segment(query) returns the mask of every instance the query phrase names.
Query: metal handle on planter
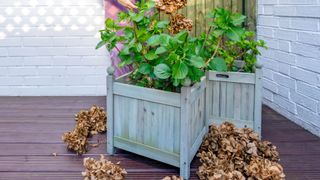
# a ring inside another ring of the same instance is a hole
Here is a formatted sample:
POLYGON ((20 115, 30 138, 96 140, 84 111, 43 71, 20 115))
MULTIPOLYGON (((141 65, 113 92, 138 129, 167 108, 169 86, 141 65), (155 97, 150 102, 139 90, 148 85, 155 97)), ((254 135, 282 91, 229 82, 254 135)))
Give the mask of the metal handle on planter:
POLYGON ((229 78, 229 75, 225 74, 216 74, 216 77, 221 78, 229 78))

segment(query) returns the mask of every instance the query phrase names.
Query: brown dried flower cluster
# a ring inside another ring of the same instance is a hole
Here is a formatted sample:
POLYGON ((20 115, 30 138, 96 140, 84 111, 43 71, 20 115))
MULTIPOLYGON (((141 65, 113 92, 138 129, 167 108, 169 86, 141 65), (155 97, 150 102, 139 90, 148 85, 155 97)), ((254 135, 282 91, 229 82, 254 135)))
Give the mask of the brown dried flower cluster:
POLYGON ((87 149, 88 142, 87 139, 90 135, 93 135, 107 131, 106 130, 106 113, 102 107, 94 106, 93 106, 87 111, 82 110, 77 114, 75 115, 76 125, 74 130, 70 132, 65 133, 62 137, 62 139, 66 144, 67 142, 67 148, 70 150, 74 151, 78 154, 82 154, 86 153, 87 149))
POLYGON ((67 143, 67 147, 68 149, 73 151, 77 153, 78 154, 83 154, 87 152, 87 143, 88 145, 87 137, 82 135, 77 129, 76 129, 71 132, 68 132, 64 134, 62 138, 65 143, 67 143))
POLYGON ((187 4, 187 0, 159 0, 157 1, 156 2, 156 6, 159 10, 163 11, 168 14, 172 14, 176 12, 177 10, 182 8, 186 6, 187 4))
POLYGON ((282 167, 279 163, 279 155, 274 145, 267 141, 260 141, 257 134, 253 132, 253 130, 246 128, 237 129, 233 124, 227 122, 219 126, 211 126, 209 132, 204 140, 199 152, 197 156, 200 157, 200 161, 202 164, 199 168, 197 174, 201 180, 209 179, 216 180, 233 179, 237 180, 252 179, 281 180, 285 178, 282 167))
POLYGON ((77 114, 75 116, 75 120, 77 121, 77 125, 81 125, 86 129, 88 129, 88 134, 89 132, 92 136, 93 135, 107 131, 106 130, 106 113, 102 107, 94 106, 93 106, 88 110, 90 111, 81 111, 77 114))
POLYGON ((162 179, 163 180, 183 180, 183 178, 181 177, 173 176, 169 177, 171 176, 167 176, 162 179))
POLYGON ((100 160, 97 160, 93 158, 84 158, 83 164, 85 168, 85 172, 82 172, 82 176, 84 177, 84 180, 121 180, 125 179, 125 175, 127 174, 126 170, 120 167, 119 164, 121 163, 114 164, 110 161, 106 160, 104 156, 100 154, 100 160))
POLYGON ((186 6, 187 4, 187 0, 160 0, 156 1, 156 7, 161 11, 165 12, 165 13, 170 15, 170 23, 169 32, 173 34, 176 34, 183 30, 191 31, 193 26, 192 20, 189 19, 184 16, 185 15, 179 14, 177 12, 178 10, 186 6))
POLYGON ((182 31, 183 30, 191 31, 193 26, 193 21, 185 17, 181 14, 176 14, 171 16, 170 21, 169 32, 173 34, 176 34, 182 31))
POLYGON ((256 158, 252 158, 252 160, 249 165, 246 166, 245 169, 246 174, 250 177, 254 177, 255 179, 272 180, 280 179, 284 179, 285 175, 284 175, 282 166, 278 163, 261 157, 254 157, 256 158))

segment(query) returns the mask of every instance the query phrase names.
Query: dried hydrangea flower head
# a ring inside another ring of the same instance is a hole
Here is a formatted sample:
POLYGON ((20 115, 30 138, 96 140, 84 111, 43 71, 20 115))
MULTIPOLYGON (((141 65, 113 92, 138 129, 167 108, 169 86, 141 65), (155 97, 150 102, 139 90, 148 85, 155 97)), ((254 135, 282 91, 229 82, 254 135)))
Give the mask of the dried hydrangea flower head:
POLYGON ((77 129, 73 130, 75 131, 65 133, 62 138, 63 141, 67 144, 67 148, 72 151, 76 152, 78 154, 83 154, 87 152, 87 137, 82 135, 82 134, 77 131, 77 129))
POLYGON ((100 160, 97 160, 93 158, 84 158, 83 163, 85 170, 86 171, 82 172, 82 176, 84 177, 84 180, 124 180, 127 173, 126 170, 120 167, 119 163, 115 164, 110 161, 106 160, 104 156, 100 154, 100 160))
POLYGON ((170 17, 170 23, 169 32, 173 34, 176 34, 182 31, 183 30, 191 31, 193 26, 192 22, 193 21, 185 17, 181 14, 175 14, 170 17))
POLYGON ((170 21, 169 32, 173 34, 176 34, 182 31, 183 30, 191 31, 193 26, 192 20, 185 17, 184 15, 180 14, 177 13, 178 10, 185 7, 187 4, 187 0, 157 0, 156 3, 156 7, 161 11, 165 12, 165 13, 170 15, 170 21))
POLYGON ((283 169, 281 165, 277 163, 261 157, 254 157, 250 162, 250 164, 245 167, 245 171, 248 176, 255 179, 277 180, 281 180, 285 178, 285 174, 283 173, 283 169))
POLYGON ((257 134, 252 131, 254 130, 247 128, 236 128, 233 124, 226 122, 219 126, 211 126, 208 133, 205 138, 197 156, 200 157, 201 166, 199 168, 197 174, 201 180, 214 179, 212 180, 236 179, 242 180, 247 179, 274 179, 281 180, 285 177, 282 166, 279 163, 279 154, 276 150, 276 147, 267 141, 260 141, 257 134))
POLYGON ((86 124, 89 128, 90 134, 92 135, 104 132, 106 131, 106 113, 102 107, 94 106, 93 106, 88 110, 90 111, 80 111, 77 115, 76 113, 75 118, 77 122, 77 124, 81 123, 86 122, 86 124))
POLYGON ((160 10, 168 14, 172 14, 176 12, 180 9, 186 6, 187 4, 187 0, 159 0, 157 1, 156 2, 156 7, 160 10))
POLYGON ((88 144, 87 138, 91 135, 101 133, 106 131, 106 113, 102 107, 94 106, 92 106, 88 111, 84 110, 82 110, 78 113, 75 115, 76 125, 74 130, 70 132, 64 133, 63 137, 62 135, 62 140, 67 144, 67 148, 72 151, 76 152, 78 154, 83 154, 87 152, 87 148, 88 144))

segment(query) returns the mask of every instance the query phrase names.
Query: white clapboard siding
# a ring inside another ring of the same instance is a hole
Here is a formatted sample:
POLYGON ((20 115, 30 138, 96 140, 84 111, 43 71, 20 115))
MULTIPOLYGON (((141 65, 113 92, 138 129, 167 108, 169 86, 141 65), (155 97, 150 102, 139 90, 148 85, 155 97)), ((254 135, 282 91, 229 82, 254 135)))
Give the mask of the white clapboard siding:
POLYGON ((190 164, 201 144, 202 140, 208 129, 205 117, 205 102, 206 78, 204 77, 201 82, 191 87, 183 87, 180 93, 176 93, 141 87, 128 84, 125 81, 126 75, 116 80, 115 80, 111 74, 108 78, 108 96, 107 98, 108 104, 107 108, 108 112, 108 153, 113 154, 114 152, 113 147, 119 148, 156 160, 175 166, 180 168, 180 173, 186 180, 190 175, 190 164))
POLYGON ((206 114, 208 121, 209 125, 214 124, 220 124, 226 121, 228 121, 234 124, 238 127, 246 127, 253 128, 257 133, 261 135, 261 68, 256 68, 256 73, 228 72, 221 72, 211 71, 207 72, 207 79, 206 110, 206 114))

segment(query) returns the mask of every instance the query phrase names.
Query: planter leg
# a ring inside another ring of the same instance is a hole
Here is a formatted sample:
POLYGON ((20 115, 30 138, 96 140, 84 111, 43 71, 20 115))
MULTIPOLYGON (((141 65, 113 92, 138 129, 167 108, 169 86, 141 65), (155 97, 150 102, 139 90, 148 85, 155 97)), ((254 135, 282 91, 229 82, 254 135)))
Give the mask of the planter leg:
POLYGON ((107 82, 107 153, 112 155, 115 153, 114 146, 114 139, 113 141, 114 134, 114 130, 113 105, 113 86, 114 78, 113 73, 114 75, 114 69, 111 67, 109 67, 107 73, 108 71, 107 82))
POLYGON ((191 92, 190 84, 186 84, 185 86, 181 88, 181 108, 180 123, 181 127, 180 132, 180 160, 180 176, 181 176, 186 180, 188 180, 190 176, 190 163, 189 159, 190 149, 189 141, 190 135, 189 136, 190 126, 190 118, 189 114, 190 108, 189 100, 188 98, 191 92))
POLYGON ((180 168, 180 176, 183 177, 184 180, 188 180, 190 176, 190 163, 189 163, 186 161, 185 161, 180 168))
POLYGON ((106 141, 108 141, 107 146, 107 153, 110 155, 114 155, 115 154, 115 150, 114 146, 109 145, 112 143, 109 143, 109 140, 106 141))

